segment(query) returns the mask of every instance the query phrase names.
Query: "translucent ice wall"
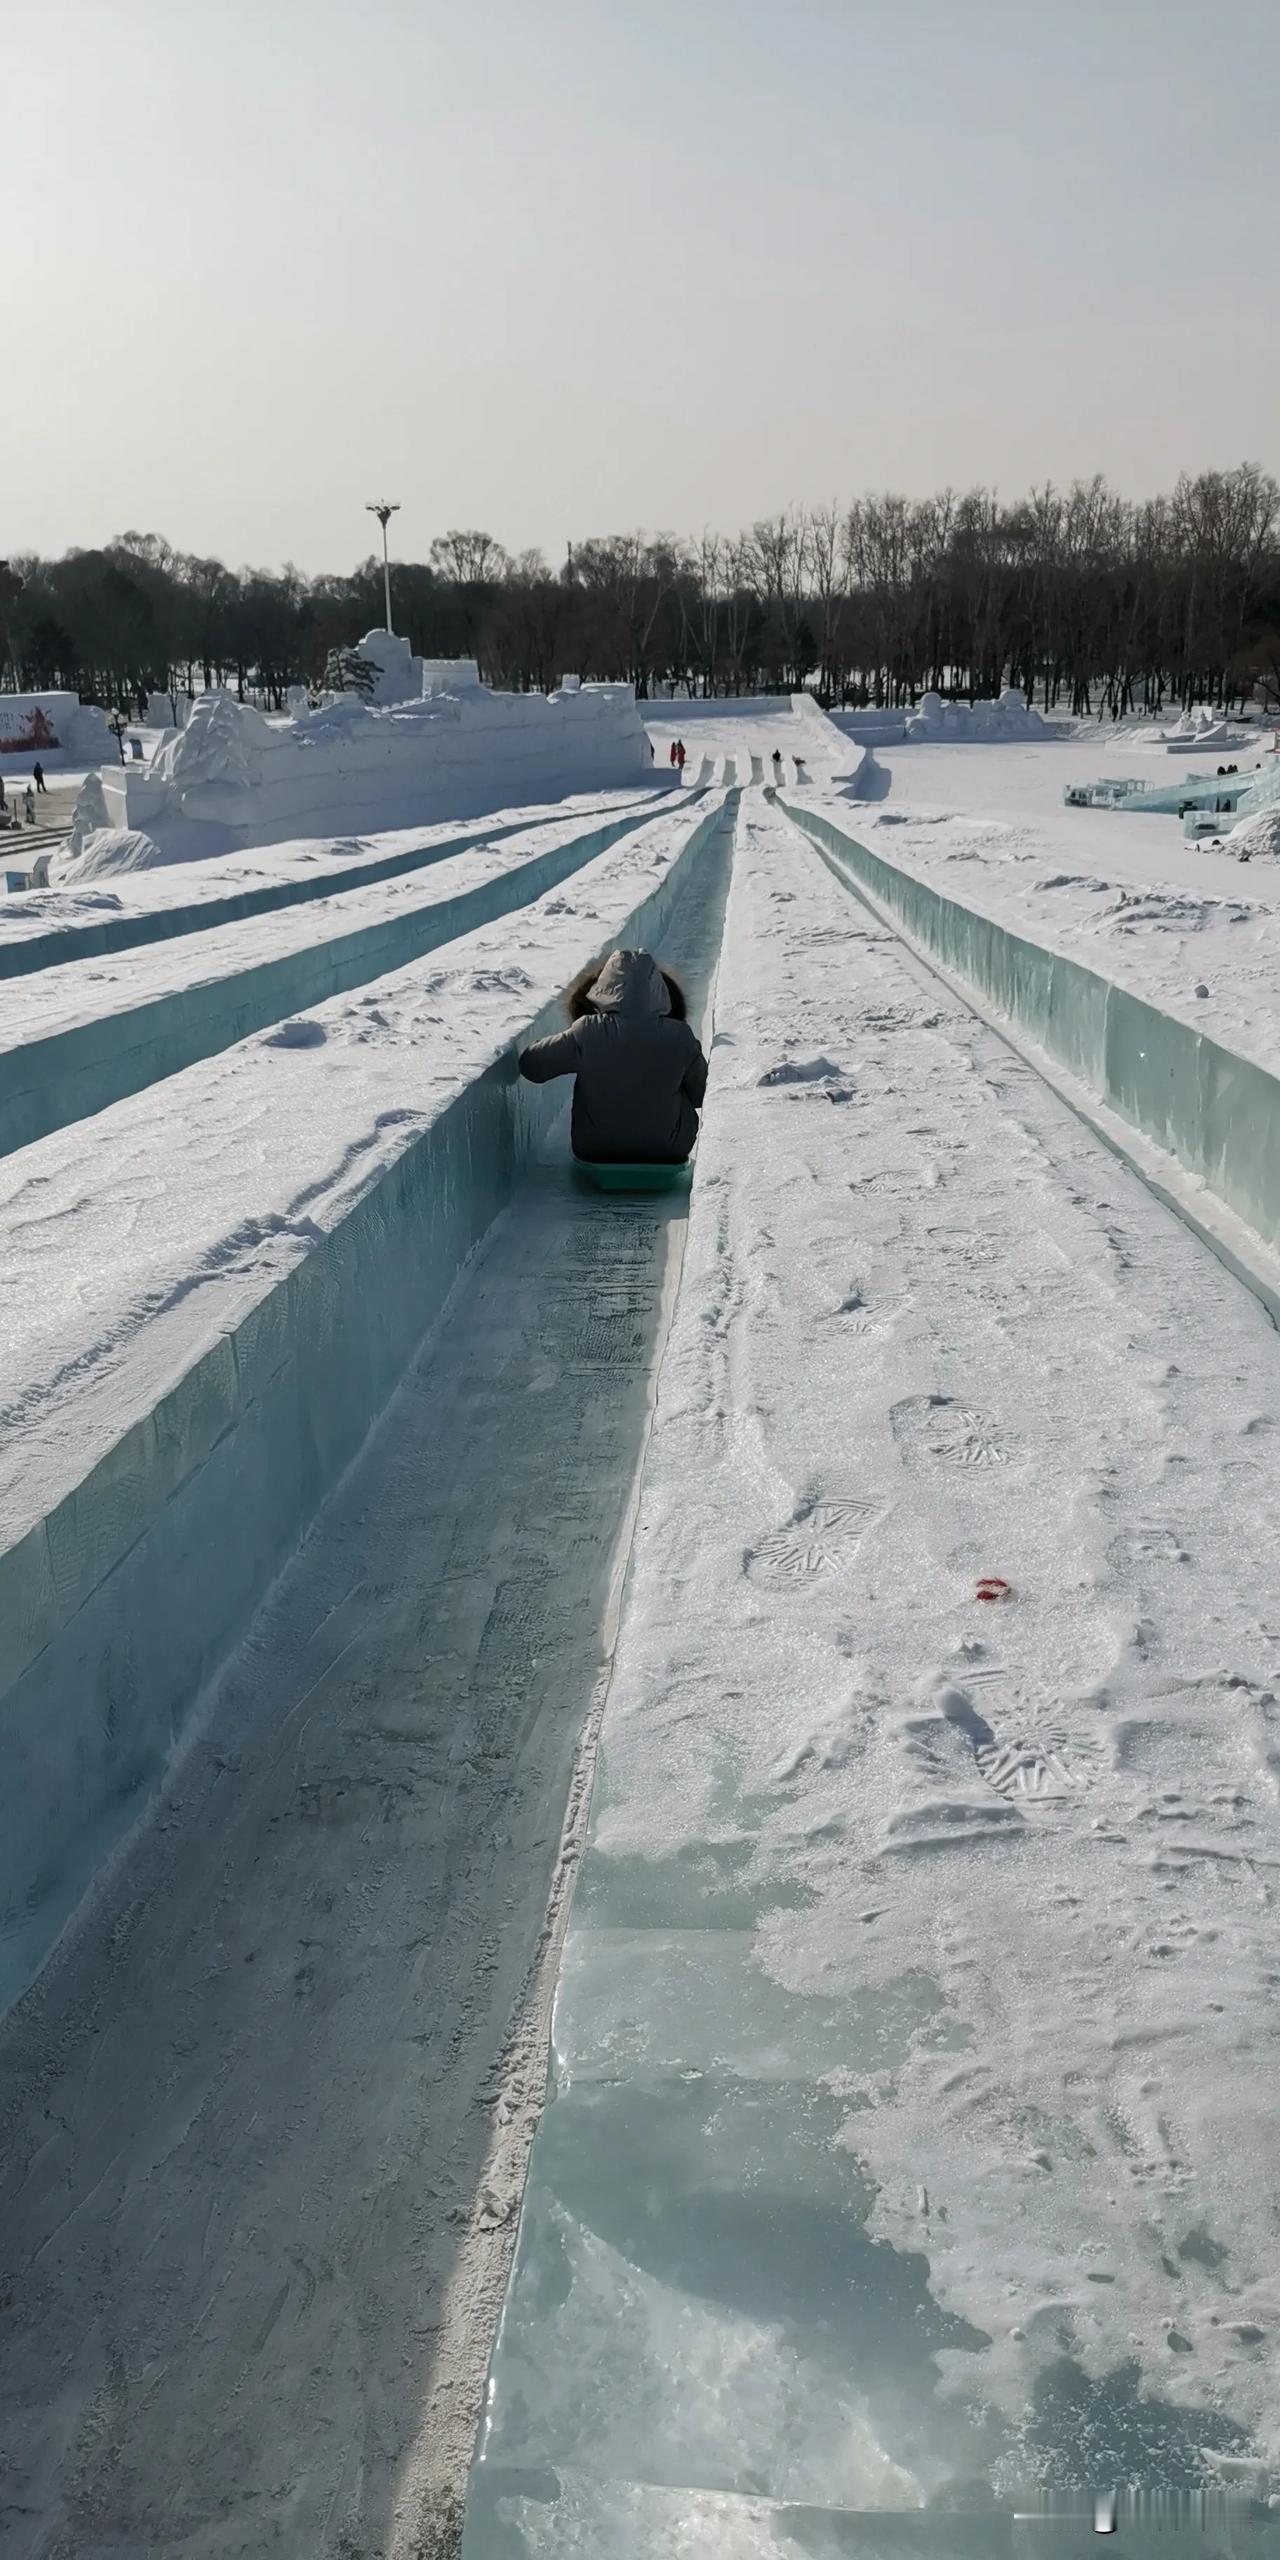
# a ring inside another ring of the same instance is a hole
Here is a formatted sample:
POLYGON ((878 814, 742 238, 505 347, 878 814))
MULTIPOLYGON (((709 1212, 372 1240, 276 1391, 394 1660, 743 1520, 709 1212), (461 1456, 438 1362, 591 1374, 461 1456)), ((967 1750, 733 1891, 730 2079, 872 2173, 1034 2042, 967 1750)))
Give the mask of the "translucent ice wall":
MULTIPOLYGON (((509 1044, 426 1127, 405 1126, 403 1148, 372 1187, 137 1420, 80 1483, 0 1557, 0 1706, 8 1780, 0 1800, 0 1875, 3 1879, 1 2006, 20 1991, 160 1773, 194 1706, 390 1396, 466 1261, 564 1104, 564 1090, 521 1083, 509 1044)), ((608 915, 606 948, 618 941, 659 940, 692 866, 734 811, 732 800, 699 820, 641 903, 608 915)), ((513 1038, 536 1037, 562 1019, 553 1001, 530 1020, 512 1020, 513 1038)), ((596 897, 603 933, 608 900, 596 897)))
POLYGON ((265 1026, 403 966, 481 925, 531 903, 652 818, 651 809, 642 808, 597 826, 567 829, 558 843, 472 887, 373 921, 317 939, 308 946, 193 982, 144 1004, 114 1006, 54 1034, 0 1047, 0 1155, 29 1144, 76 1118, 103 1111, 115 1102, 233 1044, 265 1026))
POLYGON ((849 886, 870 892, 921 948, 961 978, 1121 1117, 1158 1145, 1270 1245, 1280 1244, 1280 1078, 1080 963, 1014 933, 874 854, 814 809, 788 805, 788 812, 849 886))

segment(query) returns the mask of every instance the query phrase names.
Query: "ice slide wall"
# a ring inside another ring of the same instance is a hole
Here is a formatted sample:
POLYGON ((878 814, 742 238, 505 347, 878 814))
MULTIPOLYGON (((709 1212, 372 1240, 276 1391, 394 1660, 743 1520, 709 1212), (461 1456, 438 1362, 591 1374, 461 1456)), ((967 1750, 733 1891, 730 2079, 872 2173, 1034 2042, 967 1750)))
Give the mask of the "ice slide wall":
POLYGON ((1280 1245, 1280 1078, 1065 955, 1031 942, 875 855, 814 809, 791 805, 780 797, 779 803, 848 884, 867 890, 928 955, 965 981, 1099 1100, 1174 1159, 1270 1246, 1280 1245))
POLYGON ((198 981, 146 1004, 122 1008, 0 1053, 0 1154, 9 1153, 80 1117, 90 1116, 281 1019, 409 964, 462 934, 527 906, 623 838, 651 822, 654 810, 642 807, 608 823, 574 832, 525 863, 469 889, 242 969, 224 978, 198 981))
MULTIPOLYGON (((516 820, 490 825, 482 818, 455 835, 386 855, 350 862, 332 870, 316 870, 216 896, 113 915, 98 923, 56 922, 58 891, 47 892, 50 929, 19 940, 0 941, 0 979, 33 973, 52 967, 214 928, 384 881, 444 861, 477 845, 495 845, 545 822, 527 811, 516 820)), ((676 788, 674 778, 642 776, 638 789, 650 801, 645 816, 657 815, 662 796, 676 788)), ((546 820, 556 814, 549 805, 546 820)))
MULTIPOLYGON (((245 1632, 253 1613, 384 1407, 461 1270, 565 1104, 563 1090, 521 1084, 507 1044, 479 1078, 407 1145, 376 1186, 138 1422, 82 1484, 0 1559, 0 1702, 9 1777, 0 1808, 0 1867, 4 1880, 2 2006, 24 1989, 92 1879, 154 1787, 202 1692, 245 1632)), ((656 889, 610 931, 609 941, 657 942, 703 848, 737 813, 732 796, 696 823, 656 889)), ((560 1018, 551 1002, 524 1028, 521 1040, 541 1035, 560 1018)))

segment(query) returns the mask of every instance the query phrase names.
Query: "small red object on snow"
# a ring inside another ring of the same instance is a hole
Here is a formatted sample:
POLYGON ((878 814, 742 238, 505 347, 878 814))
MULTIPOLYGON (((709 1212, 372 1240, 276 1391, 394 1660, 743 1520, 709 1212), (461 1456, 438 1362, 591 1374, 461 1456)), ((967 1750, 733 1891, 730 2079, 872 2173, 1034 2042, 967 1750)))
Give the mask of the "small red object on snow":
POLYGON ((992 1575, 981 1578, 977 1583, 976 1596, 979 1601, 992 1603, 1008 1599, 1011 1595, 1011 1586, 1002 1576, 992 1575))

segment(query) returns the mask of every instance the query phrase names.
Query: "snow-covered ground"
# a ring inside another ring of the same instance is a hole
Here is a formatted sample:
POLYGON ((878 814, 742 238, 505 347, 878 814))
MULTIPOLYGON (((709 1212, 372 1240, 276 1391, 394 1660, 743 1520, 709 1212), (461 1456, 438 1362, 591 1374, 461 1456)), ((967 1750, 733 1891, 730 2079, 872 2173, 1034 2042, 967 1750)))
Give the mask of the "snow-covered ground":
MULTIPOLYGON (((1257 858, 1241 865, 1227 849, 1186 842, 1177 817, 1064 806, 1062 787, 1108 774, 1152 776, 1151 756, 1129 735, 1087 725, 1072 738, 1025 745, 904 745, 873 750, 874 762, 843 786, 834 770, 814 769, 807 796, 828 807, 838 823, 873 850, 1036 941, 1049 943, 1271 1066, 1280 1065, 1280 860, 1257 858)), ((1214 774, 1219 757, 1188 759, 1187 772, 1214 774)), ((1242 749, 1236 759, 1242 766, 1265 760, 1242 749)))

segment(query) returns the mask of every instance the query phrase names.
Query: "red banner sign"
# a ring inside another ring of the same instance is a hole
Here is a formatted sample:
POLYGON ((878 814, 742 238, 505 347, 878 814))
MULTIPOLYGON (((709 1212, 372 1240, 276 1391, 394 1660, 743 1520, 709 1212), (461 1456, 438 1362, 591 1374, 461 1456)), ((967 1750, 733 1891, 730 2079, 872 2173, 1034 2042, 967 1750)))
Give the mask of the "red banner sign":
MULTIPOLYGON (((16 730, 7 730, 0 724, 0 754, 24 754, 58 748, 59 742, 57 734, 43 710, 36 706, 33 711, 17 715, 22 725, 16 730)), ((3 707, 0 703, 0 723, 3 723, 3 707)))

